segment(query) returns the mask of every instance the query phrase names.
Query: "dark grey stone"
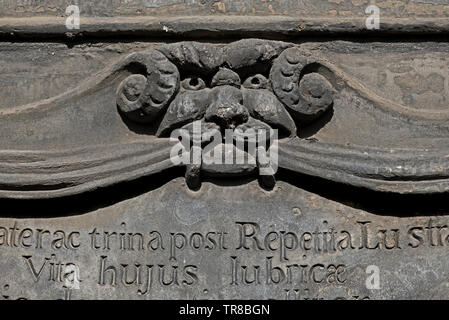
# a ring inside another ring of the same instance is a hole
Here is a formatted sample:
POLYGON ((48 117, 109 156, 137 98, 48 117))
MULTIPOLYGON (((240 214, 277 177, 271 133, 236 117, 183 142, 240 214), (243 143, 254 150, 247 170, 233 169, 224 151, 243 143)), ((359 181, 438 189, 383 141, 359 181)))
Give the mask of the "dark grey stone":
POLYGON ((447 20, 447 6, 441 1, 403 1, 400 9, 382 7, 381 29, 372 32, 365 29, 365 2, 309 1, 143 1, 82 3, 81 29, 68 31, 62 18, 65 1, 44 0, 39 8, 5 0, 0 8, 0 98, 0 298, 11 299, 449 299, 448 269, 449 223, 449 117, 447 20), (180 144, 190 151, 188 163, 174 163, 173 152, 180 144), (266 155, 249 151, 251 138, 265 146, 266 155), (231 164, 209 162, 214 155, 224 160, 228 154, 231 164), (242 152, 245 163, 237 162, 237 153, 242 152))

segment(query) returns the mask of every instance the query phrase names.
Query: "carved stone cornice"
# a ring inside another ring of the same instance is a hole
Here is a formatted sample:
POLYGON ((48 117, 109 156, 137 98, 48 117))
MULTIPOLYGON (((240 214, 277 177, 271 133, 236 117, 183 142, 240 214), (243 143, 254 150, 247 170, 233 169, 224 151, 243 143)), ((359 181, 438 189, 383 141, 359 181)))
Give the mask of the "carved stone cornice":
POLYGON ((103 39, 121 37, 128 39, 143 37, 150 37, 166 39, 185 37, 192 39, 227 38, 260 37, 274 39, 293 39, 297 37, 311 37, 322 36, 328 38, 334 36, 351 36, 369 38, 381 36, 411 37, 422 36, 437 36, 446 37, 449 32, 449 20, 445 17, 425 16, 412 19, 408 17, 382 17, 382 23, 379 29, 367 30, 366 25, 366 16, 335 17, 331 16, 317 16, 309 17, 301 15, 294 16, 282 15, 272 15, 268 16, 258 15, 251 16, 239 15, 181 16, 116 16, 112 18, 106 17, 83 17, 80 29, 68 30, 65 25, 66 18, 50 16, 20 18, 10 17, 0 17, 0 37, 13 40, 58 38, 67 39, 82 39, 99 38, 103 39))

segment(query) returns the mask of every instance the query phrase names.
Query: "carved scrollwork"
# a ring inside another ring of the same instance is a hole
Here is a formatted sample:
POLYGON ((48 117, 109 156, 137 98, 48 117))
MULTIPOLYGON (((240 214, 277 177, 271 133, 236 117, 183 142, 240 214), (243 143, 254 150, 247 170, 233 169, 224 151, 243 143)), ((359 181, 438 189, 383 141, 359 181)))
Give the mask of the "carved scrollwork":
POLYGON ((157 131, 157 136, 166 136, 173 130, 193 121, 203 118, 208 122, 215 122, 223 128, 230 128, 246 122, 252 117, 264 122, 273 128, 280 129, 284 136, 294 136, 297 130, 297 126, 317 118, 332 106, 334 89, 328 80, 317 72, 308 72, 308 67, 317 62, 310 54, 301 51, 294 47, 280 49, 267 42, 265 44, 255 40, 255 47, 249 46, 250 41, 234 43, 218 49, 204 44, 190 43, 171 44, 150 52, 134 56, 130 61, 142 64, 145 68, 145 74, 135 74, 128 77, 120 84, 117 94, 117 103, 121 112, 133 120, 140 122, 152 122, 165 112, 157 131), (192 72, 192 68, 197 73, 180 79, 179 73, 192 72), (264 70, 265 74, 248 72, 251 68, 264 70))
POLYGON ((274 62, 273 66, 270 73, 270 79, 274 93, 291 111, 296 119, 302 123, 309 122, 315 119, 329 109, 333 102, 333 88, 330 82, 322 75, 316 72, 311 71, 310 65, 315 67, 319 64, 314 57, 296 48, 288 48, 274 62))
POLYGON ((117 104, 121 112, 134 121, 146 123, 151 122, 163 111, 179 88, 179 72, 175 65, 168 60, 163 54, 157 51, 149 51, 151 52, 137 54, 131 57, 131 61, 143 69, 145 74, 133 74, 124 79, 117 89, 117 104))
MULTIPOLYGON (((117 103, 120 111, 133 120, 140 122, 154 122, 162 114, 156 135, 161 137, 169 135, 173 130, 183 127, 196 120, 215 124, 221 131, 232 130, 237 138, 241 132, 250 132, 249 129, 264 130, 278 129, 283 137, 291 137, 296 135, 297 125, 303 123, 306 118, 316 118, 332 104, 332 87, 325 77, 315 72, 306 74, 303 73, 313 59, 294 48, 280 49, 271 43, 254 40, 235 43, 219 48, 197 43, 182 43, 168 45, 154 51, 135 56, 137 62, 144 65, 145 74, 132 74, 120 84, 117 94, 117 103), (252 73, 252 69, 262 71, 252 73)), ((199 170, 195 166, 188 175, 199 170)))

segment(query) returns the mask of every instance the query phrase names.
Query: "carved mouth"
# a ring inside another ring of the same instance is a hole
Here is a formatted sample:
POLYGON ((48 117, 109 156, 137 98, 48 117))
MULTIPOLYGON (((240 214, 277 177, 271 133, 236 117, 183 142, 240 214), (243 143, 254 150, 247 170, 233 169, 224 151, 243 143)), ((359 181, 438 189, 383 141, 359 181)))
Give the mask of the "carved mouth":
MULTIPOLYGON (((253 118, 249 118, 247 122, 240 124, 234 128, 228 128, 224 130, 218 124, 202 120, 187 124, 175 132, 179 140, 183 143, 184 151, 188 151, 188 160, 186 174, 187 185, 192 189, 199 189, 201 181, 200 175, 202 173, 208 176, 219 177, 232 177, 252 174, 258 170, 263 176, 268 167, 274 168, 274 164, 266 160, 270 158, 270 148, 273 144, 277 145, 277 132, 268 125, 253 118)), ((265 177, 261 180, 267 188, 273 187, 275 169, 269 177, 265 177)))

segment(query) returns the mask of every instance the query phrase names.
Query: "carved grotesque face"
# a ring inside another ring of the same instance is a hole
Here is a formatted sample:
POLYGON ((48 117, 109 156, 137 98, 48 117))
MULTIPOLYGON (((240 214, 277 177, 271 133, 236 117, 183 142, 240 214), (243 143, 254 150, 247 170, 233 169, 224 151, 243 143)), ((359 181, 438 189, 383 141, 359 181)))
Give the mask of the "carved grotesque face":
MULTIPOLYGON (((156 123, 158 137, 168 137, 176 129, 182 129, 192 133, 192 122, 200 120, 202 133, 221 132, 222 138, 226 136, 225 131, 231 131, 235 137, 247 137, 252 134, 259 144, 261 139, 270 144, 273 138, 273 130, 277 130, 277 137, 283 138, 297 135, 297 125, 314 120, 332 105, 332 86, 325 77, 315 71, 317 64, 295 48, 287 48, 279 43, 257 42, 245 42, 222 47, 194 43, 165 46, 163 50, 147 52, 133 58, 133 62, 138 64, 143 71, 139 74, 131 75, 122 82, 117 93, 117 103, 121 111, 134 121, 145 123, 156 123)), ((228 170, 222 166, 221 170, 223 174, 228 170)), ((202 171, 211 171, 204 165, 202 171)), ((249 169, 241 167, 241 172, 249 169)))

